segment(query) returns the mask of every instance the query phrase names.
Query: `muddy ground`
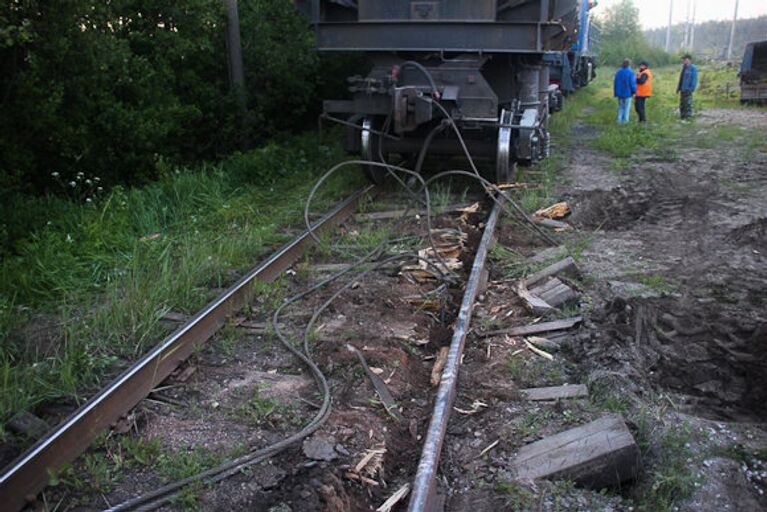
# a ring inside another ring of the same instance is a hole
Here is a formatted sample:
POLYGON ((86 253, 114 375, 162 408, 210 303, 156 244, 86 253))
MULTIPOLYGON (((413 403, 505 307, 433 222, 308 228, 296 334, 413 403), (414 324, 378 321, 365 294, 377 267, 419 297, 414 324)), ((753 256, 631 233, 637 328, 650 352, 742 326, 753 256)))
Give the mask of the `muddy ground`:
MULTIPOLYGON (((695 136, 705 135, 713 120, 729 119, 740 128, 767 127, 763 112, 736 111, 730 118, 718 110, 700 119, 673 161, 647 156, 618 173, 608 156, 585 148, 596 132, 585 126, 575 126, 573 145, 580 149, 571 153, 557 195, 574 209, 569 221, 577 228, 565 237, 584 274, 578 284, 583 292, 577 310, 586 316, 583 327, 566 337, 563 349, 551 363, 522 350, 519 340, 498 337, 470 343, 462 376, 459 403, 480 399, 489 406, 475 416, 454 415, 444 453, 442 492, 449 510, 661 510, 670 502, 651 499, 665 491, 680 498, 675 511, 765 510, 767 435, 767 309, 767 237, 767 153, 762 145, 761 151, 745 153, 736 143, 715 149, 696 148, 695 136), (605 493, 578 487, 568 482, 517 483, 510 469, 517 447, 600 417, 605 411, 622 413, 642 450, 643 468, 636 481, 605 493), (532 405, 514 398, 514 388, 555 385, 581 383, 589 385, 590 399, 532 405), (482 457, 482 449, 494 446, 482 457)), ((488 304, 505 304, 503 311, 520 307, 510 296, 502 262, 493 269, 488 304)), ((536 251, 525 240, 511 240, 509 246, 528 256, 536 251)), ((479 308, 478 324, 496 319, 492 307, 479 308)))

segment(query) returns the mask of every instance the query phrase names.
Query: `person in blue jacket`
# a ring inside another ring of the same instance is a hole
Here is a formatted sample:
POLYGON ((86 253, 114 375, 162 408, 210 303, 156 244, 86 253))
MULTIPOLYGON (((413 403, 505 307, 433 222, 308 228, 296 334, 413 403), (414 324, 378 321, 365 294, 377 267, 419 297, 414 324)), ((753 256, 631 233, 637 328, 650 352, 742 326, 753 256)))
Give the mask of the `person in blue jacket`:
POLYGON ((680 94, 680 115, 683 120, 688 119, 693 116, 693 94, 697 87, 698 83, 698 68, 691 62, 692 56, 686 53, 683 58, 683 67, 681 71, 677 88, 677 93, 680 94))
POLYGON ((617 70, 614 80, 614 95, 618 100, 618 116, 617 120, 618 124, 625 124, 629 123, 629 119, 631 108, 632 97, 637 93, 637 84, 635 72, 630 68, 630 60, 625 58, 621 68, 617 70))

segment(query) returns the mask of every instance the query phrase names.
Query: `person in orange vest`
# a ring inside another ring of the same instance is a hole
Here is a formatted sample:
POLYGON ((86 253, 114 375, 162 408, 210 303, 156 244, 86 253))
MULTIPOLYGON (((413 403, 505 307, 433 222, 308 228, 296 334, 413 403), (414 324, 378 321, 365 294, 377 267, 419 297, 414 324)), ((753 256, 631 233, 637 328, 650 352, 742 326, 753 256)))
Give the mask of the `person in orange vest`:
POLYGON ((646 99, 652 96, 653 88, 653 75, 646 61, 641 61, 639 65, 639 71, 637 74, 637 88, 635 105, 635 109, 638 115, 640 124, 646 122, 646 99))

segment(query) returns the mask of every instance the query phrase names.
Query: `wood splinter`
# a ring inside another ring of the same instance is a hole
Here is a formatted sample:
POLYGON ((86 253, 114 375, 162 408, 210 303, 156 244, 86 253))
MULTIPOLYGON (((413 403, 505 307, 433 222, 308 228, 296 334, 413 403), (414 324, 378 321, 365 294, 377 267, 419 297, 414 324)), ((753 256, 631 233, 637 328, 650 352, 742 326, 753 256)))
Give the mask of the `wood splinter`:
POLYGON ((441 347, 437 355, 434 365, 432 369, 430 381, 432 386, 435 387, 439 385, 441 378, 441 376, 446 364, 449 352, 449 347, 445 346, 441 347))

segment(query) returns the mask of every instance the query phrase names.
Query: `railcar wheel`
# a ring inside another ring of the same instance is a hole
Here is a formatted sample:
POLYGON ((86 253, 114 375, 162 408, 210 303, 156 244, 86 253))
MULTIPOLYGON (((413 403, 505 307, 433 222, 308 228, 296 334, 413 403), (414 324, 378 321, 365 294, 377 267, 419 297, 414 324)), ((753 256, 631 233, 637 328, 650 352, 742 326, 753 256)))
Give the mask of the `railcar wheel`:
POLYGON ((512 113, 504 109, 501 114, 500 119, 500 126, 498 132, 497 152, 496 161, 496 181, 498 184, 511 183, 515 177, 516 171, 516 162, 513 157, 512 152, 512 129, 510 126, 513 118, 512 113))
MULTIPOLYGON (((372 131, 379 128, 372 118, 367 117, 363 119, 362 128, 360 135, 361 149, 361 156, 363 160, 375 162, 380 162, 379 154, 380 144, 380 136, 372 131)), ((385 180, 388 174, 386 168, 378 166, 368 165, 363 165, 363 170, 367 178, 372 182, 376 184, 382 184, 385 180)))

